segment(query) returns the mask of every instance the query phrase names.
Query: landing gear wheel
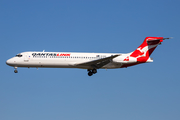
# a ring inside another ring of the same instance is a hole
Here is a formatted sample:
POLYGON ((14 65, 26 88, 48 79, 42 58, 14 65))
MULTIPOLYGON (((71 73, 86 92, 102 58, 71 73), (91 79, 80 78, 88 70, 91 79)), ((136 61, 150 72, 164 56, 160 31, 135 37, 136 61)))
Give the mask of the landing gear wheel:
POLYGON ((18 73, 18 71, 16 70, 14 70, 14 73, 18 73))
POLYGON ((92 76, 92 75, 97 73, 97 69, 87 69, 89 77, 90 76, 92 76))
POLYGON ((94 68, 92 71, 93 74, 96 74, 97 72, 96 68, 95 70, 94 68))
POLYGON ((93 74, 90 70, 88 73, 89 76, 92 76, 93 74))

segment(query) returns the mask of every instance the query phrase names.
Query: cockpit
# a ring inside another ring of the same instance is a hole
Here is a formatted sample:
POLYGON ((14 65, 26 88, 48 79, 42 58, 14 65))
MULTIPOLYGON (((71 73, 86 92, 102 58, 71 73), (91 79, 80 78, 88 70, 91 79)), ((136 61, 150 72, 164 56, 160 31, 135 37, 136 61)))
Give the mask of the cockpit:
POLYGON ((18 54, 14 57, 22 57, 24 55, 18 54))

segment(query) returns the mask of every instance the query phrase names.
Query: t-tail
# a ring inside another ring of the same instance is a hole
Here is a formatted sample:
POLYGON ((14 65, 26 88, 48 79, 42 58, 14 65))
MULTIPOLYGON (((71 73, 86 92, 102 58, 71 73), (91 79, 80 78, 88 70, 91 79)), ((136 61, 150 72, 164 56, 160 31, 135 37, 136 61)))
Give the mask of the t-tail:
POLYGON ((171 39, 170 38, 156 37, 146 37, 144 41, 136 50, 131 53, 129 57, 131 58, 135 58, 136 59, 138 63, 153 62, 153 61, 150 57, 150 56, 157 46, 163 42, 163 40, 167 39, 171 39))

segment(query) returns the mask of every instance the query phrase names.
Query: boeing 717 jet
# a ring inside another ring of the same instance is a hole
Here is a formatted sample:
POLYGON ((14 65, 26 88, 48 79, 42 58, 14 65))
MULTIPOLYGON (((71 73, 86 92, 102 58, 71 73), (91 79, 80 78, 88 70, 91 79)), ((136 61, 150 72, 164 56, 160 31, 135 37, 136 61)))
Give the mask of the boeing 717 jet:
POLYGON ((14 72, 17 73, 17 68, 20 67, 25 67, 32 68, 30 67, 41 68, 74 68, 87 69, 88 73, 89 76, 93 76, 92 75, 97 73, 97 69, 110 69, 121 68, 125 68, 143 63, 146 63, 153 62, 153 60, 150 56, 157 46, 166 39, 170 39, 171 38, 155 37, 146 37, 142 44, 134 51, 129 53, 124 54, 120 53, 87 53, 67 52, 23 52, 18 54, 14 57, 6 61, 6 64, 15 68, 14 72))

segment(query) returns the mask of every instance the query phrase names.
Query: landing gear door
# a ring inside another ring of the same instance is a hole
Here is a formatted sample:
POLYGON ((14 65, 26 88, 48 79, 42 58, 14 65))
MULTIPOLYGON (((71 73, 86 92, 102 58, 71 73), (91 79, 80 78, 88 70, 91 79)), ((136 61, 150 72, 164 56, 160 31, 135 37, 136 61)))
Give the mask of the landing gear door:
POLYGON ((28 55, 26 53, 24 56, 24 62, 28 62, 29 60, 28 55))

